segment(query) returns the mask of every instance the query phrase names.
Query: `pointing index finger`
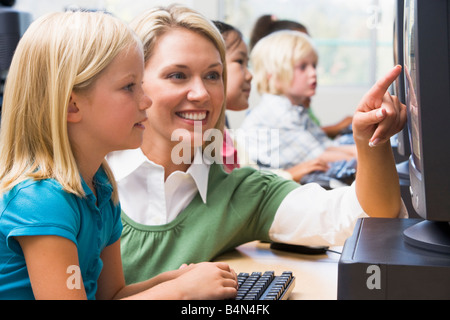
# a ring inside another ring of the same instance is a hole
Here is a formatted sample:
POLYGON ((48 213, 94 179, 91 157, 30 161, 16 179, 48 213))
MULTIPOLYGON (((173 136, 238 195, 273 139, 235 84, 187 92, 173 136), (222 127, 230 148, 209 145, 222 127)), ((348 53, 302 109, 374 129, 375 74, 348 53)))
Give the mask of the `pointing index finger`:
POLYGON ((400 75, 402 68, 400 65, 397 65, 382 78, 378 80, 374 86, 370 89, 369 94, 373 97, 377 98, 382 99, 384 95, 394 80, 400 75))

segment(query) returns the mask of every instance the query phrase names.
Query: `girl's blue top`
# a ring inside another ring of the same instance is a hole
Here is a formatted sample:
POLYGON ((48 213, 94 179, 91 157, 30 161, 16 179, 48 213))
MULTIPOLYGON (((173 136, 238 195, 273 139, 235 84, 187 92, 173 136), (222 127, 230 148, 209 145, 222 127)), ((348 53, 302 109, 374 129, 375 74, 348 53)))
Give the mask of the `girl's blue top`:
MULTIPOLYGON (((61 185, 55 179, 48 179, 39 181, 29 180, 22 182, 11 190, 0 196, 0 299, 34 299, 26 264, 22 250, 15 237, 22 236, 41 236, 48 235, 64 237, 74 242, 77 247, 79 259, 79 267, 88 299, 95 299, 98 278, 102 269, 103 264, 100 255, 103 249, 117 241, 120 237, 122 230, 120 215, 120 205, 114 204, 111 198, 112 187, 104 171, 101 167, 94 177, 97 198, 83 180, 83 186, 86 196, 79 197, 63 190, 61 185)), ((73 267, 67 266, 68 287, 75 273, 73 267)))

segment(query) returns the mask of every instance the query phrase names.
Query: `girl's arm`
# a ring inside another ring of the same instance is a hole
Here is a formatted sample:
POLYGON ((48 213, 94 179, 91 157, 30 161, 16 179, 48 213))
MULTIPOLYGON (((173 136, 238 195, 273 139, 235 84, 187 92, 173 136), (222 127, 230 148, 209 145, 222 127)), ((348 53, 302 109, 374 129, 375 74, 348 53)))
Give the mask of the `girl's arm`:
MULTIPOLYGON (((105 248, 102 253, 103 269, 98 281, 97 299, 119 299, 123 298, 138 299, 226 299, 236 296, 237 288, 236 274, 224 263, 202 263, 188 266, 178 270, 167 272, 141 283, 125 286, 120 251, 120 239, 113 244, 105 248)), ((66 300, 83 300, 87 298, 80 271, 72 268, 79 266, 77 248, 71 240, 58 236, 21 236, 16 238, 20 245, 24 254, 34 295, 37 300, 53 300, 57 299, 66 300)))
POLYGON ((233 298, 237 292, 237 286, 236 275, 232 269, 225 263, 201 263, 187 266, 180 269, 163 273, 146 281, 126 286, 123 274, 122 264, 120 250, 120 239, 118 241, 104 249, 101 256, 103 263, 103 268, 98 283, 97 299, 145 299, 149 300, 160 299, 170 300, 189 299, 226 299, 233 298))
POLYGON ((401 200, 399 180, 390 143, 390 137, 399 132, 403 127, 406 121, 406 107, 398 101, 397 97, 392 97, 386 92, 391 83, 397 78, 401 71, 401 67, 396 65, 384 78, 380 79, 362 99, 353 118, 353 131, 358 154, 357 159, 358 166, 356 178, 356 193, 361 206, 368 215, 374 217, 396 217, 401 208, 401 200))
POLYGON ((87 299, 82 279, 81 274, 77 268, 79 264, 76 244, 65 238, 58 236, 21 236, 16 238, 20 245, 24 254, 31 283, 34 295, 36 299, 52 300, 57 299, 69 300, 70 299, 87 299))

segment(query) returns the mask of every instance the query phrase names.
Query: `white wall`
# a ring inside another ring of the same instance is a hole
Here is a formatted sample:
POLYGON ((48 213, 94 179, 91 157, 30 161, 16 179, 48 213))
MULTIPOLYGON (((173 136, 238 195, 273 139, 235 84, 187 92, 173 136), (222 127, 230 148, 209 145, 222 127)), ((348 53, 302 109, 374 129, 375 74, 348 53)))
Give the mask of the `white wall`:
POLYGON ((220 0, 178 0, 174 1, 162 0, 134 0, 130 1, 110 0, 23 0, 16 0, 15 9, 31 12, 34 19, 35 19, 44 14, 54 11, 62 11, 67 7, 72 5, 90 9, 105 9, 111 12, 125 21, 130 21, 137 15, 144 10, 148 9, 155 6, 165 6, 171 3, 177 3, 191 7, 197 10, 212 19, 219 19, 220 0))

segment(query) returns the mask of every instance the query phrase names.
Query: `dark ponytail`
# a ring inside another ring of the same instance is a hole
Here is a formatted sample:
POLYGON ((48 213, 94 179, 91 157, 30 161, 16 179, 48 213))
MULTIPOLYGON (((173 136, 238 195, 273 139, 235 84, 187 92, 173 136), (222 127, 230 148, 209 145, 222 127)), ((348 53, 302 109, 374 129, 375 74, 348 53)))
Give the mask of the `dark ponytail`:
POLYGON ((302 24, 298 22, 290 20, 278 20, 275 16, 271 15, 262 15, 256 22, 254 26, 251 34, 249 47, 251 51, 253 48, 260 39, 274 32, 282 30, 295 30, 303 32, 308 34, 307 28, 302 24))

